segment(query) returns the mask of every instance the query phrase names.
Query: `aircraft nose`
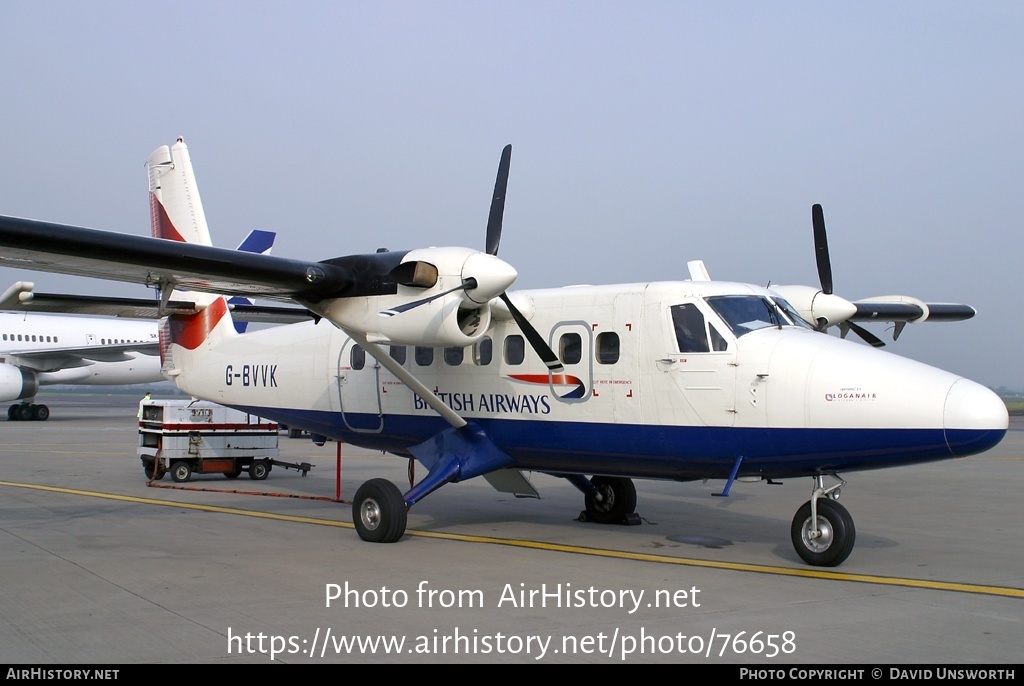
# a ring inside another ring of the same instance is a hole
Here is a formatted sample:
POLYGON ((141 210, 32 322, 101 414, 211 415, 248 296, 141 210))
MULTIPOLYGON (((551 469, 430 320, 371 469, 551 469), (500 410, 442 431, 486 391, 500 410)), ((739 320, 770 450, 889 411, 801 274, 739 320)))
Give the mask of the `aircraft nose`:
POLYGON ((947 394, 943 414, 943 423, 947 444, 952 453, 957 456, 976 454, 992 448, 1002 440, 1008 428, 1009 420, 1007 408, 1001 398, 991 390, 977 383, 963 378, 954 382, 947 394))

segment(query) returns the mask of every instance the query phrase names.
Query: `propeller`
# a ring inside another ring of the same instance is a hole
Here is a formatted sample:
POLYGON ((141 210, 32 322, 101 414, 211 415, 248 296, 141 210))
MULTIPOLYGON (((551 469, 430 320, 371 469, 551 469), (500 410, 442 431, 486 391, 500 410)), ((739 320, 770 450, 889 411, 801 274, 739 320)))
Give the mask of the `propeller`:
POLYGON ((820 204, 813 204, 812 209, 812 221, 814 242, 816 261, 820 284, 824 294, 829 295, 833 294, 833 284, 831 267, 822 207, 820 204))
MULTIPOLYGON (((829 296, 829 300, 841 300, 833 294, 833 278, 822 206, 815 203, 812 207, 812 224, 816 263, 822 295, 829 296)), ((840 325, 844 338, 846 332, 851 330, 867 343, 875 347, 884 347, 885 343, 862 327, 857 325, 845 319, 840 325)), ((829 318, 819 317, 816 322, 817 331, 823 331, 829 326, 829 318)), ((843 305, 848 301, 842 300, 843 305)))
POLYGON ((379 312, 379 316, 386 317, 390 317, 415 308, 452 293, 462 290, 469 290, 477 287, 477 280, 472 277, 466 279, 459 285, 450 289, 419 300, 403 304, 390 309, 379 312))
MULTIPOLYGON (((458 291, 465 291, 468 298, 483 306, 495 296, 501 299, 525 337, 551 373, 563 373, 564 369, 558 357, 535 328, 513 303, 504 289, 513 282, 516 275, 512 267, 497 258, 501 235, 512 148, 510 144, 504 147, 501 155, 491 202, 486 230, 486 254, 476 253, 468 257, 463 267, 463 275, 467 272, 475 273, 477 277, 465 277, 459 285, 439 293, 377 313, 382 317, 391 317, 413 309, 458 291)), ((433 272, 415 280, 412 274, 400 274, 407 284, 428 287, 436 283, 436 267, 433 272)), ((408 271, 407 267, 399 266, 408 271)))
MULTIPOLYGON (((486 253, 496 257, 500 242, 512 146, 509 144, 503 149, 500 160, 489 215, 486 233, 486 253)), ((514 305, 505 291, 498 296, 508 308, 512 316, 530 344, 547 367, 551 373, 563 373, 564 369, 558 357, 535 328, 514 305)))
POLYGON ((875 347, 884 347, 884 342, 874 335, 862 327, 850 321, 845 321, 839 325, 842 332, 842 337, 845 337, 847 331, 852 330, 866 342, 875 347))

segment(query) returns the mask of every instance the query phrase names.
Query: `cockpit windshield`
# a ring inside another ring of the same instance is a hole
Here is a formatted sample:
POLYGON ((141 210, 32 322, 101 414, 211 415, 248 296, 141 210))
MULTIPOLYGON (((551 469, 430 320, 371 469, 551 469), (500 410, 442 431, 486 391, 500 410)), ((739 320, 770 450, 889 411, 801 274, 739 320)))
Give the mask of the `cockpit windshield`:
POLYGON ((803 319, 791 304, 781 297, 775 296, 773 299, 779 307, 792 322, 794 325, 810 329, 814 328, 807 320, 803 319))
POLYGON ((774 302, 767 297, 752 295, 707 296, 706 301, 728 326, 736 337, 762 328, 792 325, 810 327, 799 317, 788 303, 780 299, 774 302))

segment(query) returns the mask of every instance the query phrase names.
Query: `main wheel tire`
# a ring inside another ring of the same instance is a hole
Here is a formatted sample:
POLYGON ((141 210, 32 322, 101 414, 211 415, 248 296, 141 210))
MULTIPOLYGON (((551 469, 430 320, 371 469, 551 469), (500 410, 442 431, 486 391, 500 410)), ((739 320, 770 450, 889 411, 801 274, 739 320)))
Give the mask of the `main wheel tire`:
POLYGON ((46 405, 32 405, 31 414, 34 421, 46 421, 50 415, 50 411, 46 405))
POLYGON ((265 480, 269 474, 271 469, 271 465, 268 461, 261 459, 255 460, 250 464, 248 471, 249 475, 252 480, 265 480))
POLYGON ((635 487, 631 479, 620 477, 594 476, 589 480, 601 495, 600 499, 590 495, 585 496, 585 503, 587 520, 602 523, 620 523, 625 521, 625 517, 635 511, 637 499, 635 487))
POLYGON ((371 542, 391 543, 399 540, 405 533, 407 522, 407 510, 402 493, 393 483, 385 479, 371 479, 360 486, 355 495, 352 507, 353 522, 361 539, 371 542))
POLYGON ((815 529, 811 516, 811 502, 807 502, 799 509, 794 517, 791 528, 791 539, 798 555, 807 563, 813 566, 834 567, 844 562, 852 551, 855 541, 855 528, 852 518, 845 507, 833 500, 826 498, 819 498, 817 502, 817 529, 821 532, 817 538, 811 538, 811 532, 815 529))
POLYGON ((179 483, 188 482, 190 479, 193 471, 191 466, 186 461, 177 461, 172 464, 170 470, 172 480, 179 483))

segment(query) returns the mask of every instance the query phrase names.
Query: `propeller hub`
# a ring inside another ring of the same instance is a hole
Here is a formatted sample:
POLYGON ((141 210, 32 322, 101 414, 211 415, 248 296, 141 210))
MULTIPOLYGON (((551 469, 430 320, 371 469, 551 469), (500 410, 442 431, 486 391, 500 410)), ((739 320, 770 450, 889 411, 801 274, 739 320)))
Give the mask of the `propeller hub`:
POLYGON ((486 253, 477 252, 470 255, 463 264, 461 276, 464 282, 469 279, 474 279, 476 283, 475 287, 469 288, 465 291, 467 298, 478 304, 485 304, 500 295, 512 285, 518 276, 517 272, 511 265, 497 257, 486 253))
POLYGON ((849 301, 837 295, 818 292, 813 299, 811 305, 812 321, 819 322, 824 319, 827 326, 833 325, 848 319, 857 312, 857 307, 849 301))

